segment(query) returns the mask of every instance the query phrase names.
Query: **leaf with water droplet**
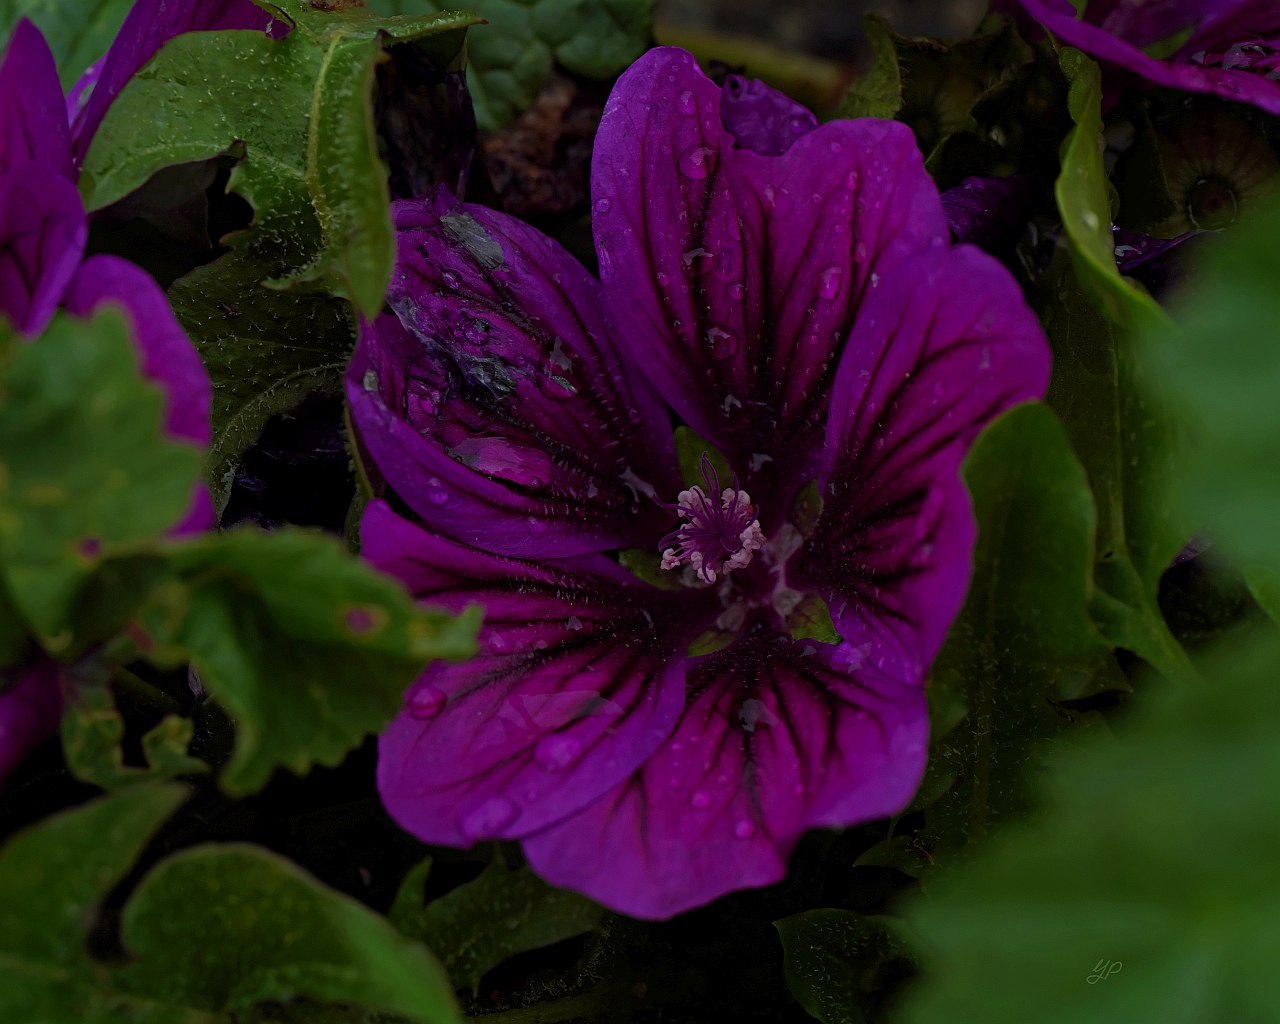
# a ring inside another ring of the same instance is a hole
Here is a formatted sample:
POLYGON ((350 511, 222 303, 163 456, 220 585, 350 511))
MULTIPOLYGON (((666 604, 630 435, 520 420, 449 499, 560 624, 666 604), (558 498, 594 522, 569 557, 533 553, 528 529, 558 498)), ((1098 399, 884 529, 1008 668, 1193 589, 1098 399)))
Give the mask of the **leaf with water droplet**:
POLYGON ((442 960, 455 986, 476 991, 483 976, 512 956, 559 942, 597 927, 605 915, 604 909, 585 897, 549 886, 526 867, 511 871, 500 856, 496 856, 480 876, 424 906, 425 885, 432 862, 430 857, 411 870, 401 885, 389 914, 392 924, 404 934, 421 940, 442 960))

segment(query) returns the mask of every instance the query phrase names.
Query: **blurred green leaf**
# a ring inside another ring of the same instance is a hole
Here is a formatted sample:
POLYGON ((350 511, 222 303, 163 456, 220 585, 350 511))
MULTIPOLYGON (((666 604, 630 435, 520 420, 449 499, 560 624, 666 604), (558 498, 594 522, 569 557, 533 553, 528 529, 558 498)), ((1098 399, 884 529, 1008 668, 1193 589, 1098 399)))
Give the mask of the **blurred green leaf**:
POLYGON ((901 1017, 905 1024, 1155 1024, 1176 1019, 1228 1023, 1273 1020, 1280 1001, 1280 975, 1275 971, 1274 952, 1280 945, 1280 889, 1273 866, 1280 837, 1280 708, 1279 650, 1268 641, 1231 666, 1222 662, 1205 670, 1210 681, 1149 692, 1148 703, 1115 743, 1076 755, 1045 779, 1045 807, 1030 821, 996 837, 985 852, 909 909, 908 918, 932 951, 928 974, 901 1017))
POLYGON ((839 644, 843 639, 835 628, 828 606, 820 596, 814 593, 806 595, 787 618, 787 624, 793 638, 797 640, 811 638, 827 644, 839 644))
POLYGON ((902 105, 902 84, 897 53, 892 32, 885 20, 877 15, 869 13, 864 17, 863 31, 872 48, 873 58, 871 66, 850 85, 839 105, 837 115, 842 118, 853 119, 867 117, 890 119, 896 116, 902 105))
MULTIPOLYGON (((480 129, 487 131, 499 130, 530 106, 557 62, 569 71, 593 79, 606 80, 618 75, 650 46, 654 0, 477 0, 471 8, 488 23, 469 30, 467 79, 480 129)), ((374 0, 369 6, 384 14, 439 10, 442 6, 422 0, 374 0)))
POLYGON ((1062 170, 1054 189, 1079 282, 1090 300, 1112 323, 1132 331, 1169 324, 1168 316, 1145 290, 1121 276, 1115 261, 1108 179, 1103 162, 1102 86, 1099 66, 1077 50, 1065 47, 1059 54, 1060 67, 1070 83, 1068 106, 1076 125, 1062 146, 1062 170))
POLYGON ((236 720, 236 746, 220 780, 227 793, 242 794, 260 789, 278 765, 303 775, 314 764, 334 765, 367 734, 378 732, 400 707, 402 692, 430 659, 471 657, 480 616, 478 606, 457 617, 417 607, 399 584, 348 555, 337 540, 316 532, 283 529, 268 534, 250 527, 226 533, 204 536, 173 549, 170 564, 190 589, 189 608, 172 640, 188 651, 206 687, 236 720))
POLYGON ((8 35, 17 21, 24 17, 29 18, 42 32, 53 54, 63 89, 68 91, 89 65, 106 52, 135 0, 4 0, 0 5, 0 50, 7 44, 8 35))
POLYGON ((385 170, 378 156, 371 97, 375 64, 382 58, 382 39, 404 41, 457 32, 478 20, 467 13, 383 18, 358 7, 339 13, 319 11, 301 0, 283 0, 279 8, 299 26, 282 40, 247 31, 189 33, 172 39, 114 101, 86 156, 80 185, 90 211, 106 207, 142 186, 156 171, 171 165, 210 159, 243 144, 245 157, 233 171, 229 187, 250 202, 255 212, 252 229, 228 240, 234 245, 264 241, 288 268, 279 285, 307 284, 350 299, 366 316, 380 311, 396 253, 389 212, 385 170))
POLYGON ((68 622, 79 589, 103 559, 155 547, 159 533, 179 519, 187 507, 201 458, 196 448, 164 439, 161 429, 162 394, 138 375, 134 348, 119 313, 108 309, 89 322, 58 315, 41 338, 18 349, 4 367, 0 385, 0 528, 9 595, 52 653, 64 652, 76 641, 68 622))
MULTIPOLYGON (((186 797, 185 788, 175 785, 140 786, 54 815, 11 838, 0 852, 0 1020, 36 1024, 66 1024, 80 1020, 103 1022, 116 1020, 104 995, 93 990, 85 939, 93 924, 95 906, 120 881, 156 829, 186 797)), ((138 1013, 133 1020, 161 1020, 138 1013)))
POLYGON ((1035 303, 1054 353, 1054 370, 1046 401, 1060 415, 1075 452, 1086 471, 1098 510, 1094 590, 1089 611, 1100 632, 1116 645, 1138 653, 1169 678, 1184 678, 1193 671, 1186 655, 1169 630, 1158 606, 1159 579, 1193 531, 1185 514, 1172 499, 1175 461, 1183 442, 1179 424, 1159 398, 1152 378, 1135 351, 1135 340, 1112 326, 1086 298, 1077 279, 1075 262, 1060 250, 1040 281, 1035 303))
POLYGON ((1274 622, 1280 623, 1280 573, 1264 566, 1254 566, 1246 569, 1244 573, 1249 589, 1258 604, 1274 622))
POLYGON ((934 738, 924 789, 940 789, 939 781, 951 776, 956 782, 928 808, 919 854, 946 863, 964 848, 981 846, 992 827, 1027 808, 1028 782, 1043 763, 1046 741, 1061 741, 1082 719, 1053 703, 1128 686, 1112 656, 1111 647, 1092 624, 1087 611, 1091 594, 1095 511, 1085 475, 1055 414, 1044 404, 1029 403, 1010 410, 982 433, 967 457, 963 473, 972 494, 979 534, 969 595, 931 672, 930 703, 964 702, 968 715, 952 730, 934 738))
POLYGON ((1180 494, 1189 514, 1240 564, 1280 569, 1280 535, 1275 511, 1280 508, 1280 403, 1275 399, 1280 382, 1280 295, 1275 286, 1280 277, 1280 207, 1274 204, 1243 223, 1208 255, 1193 289, 1186 291, 1177 307, 1176 328, 1151 337, 1142 355, 1160 370, 1195 443, 1189 454, 1180 494))
POLYGON ((840 909, 818 909, 799 913, 775 922, 784 950, 784 971, 789 991, 809 1014, 826 1024, 863 1024, 885 988, 897 979, 892 969, 903 961, 911 963, 914 959, 901 937, 902 922, 883 916, 867 916, 840 909))
POLYGON ((547 946, 596 928, 605 913, 601 907, 582 895, 554 888, 541 880, 527 867, 511 871, 497 855, 480 876, 424 906, 424 889, 431 865, 430 857, 415 867, 404 880, 388 917, 402 933, 421 940, 442 960, 455 986, 476 991, 483 976, 502 962, 519 953, 547 946))
POLYGON ((262 283, 280 271, 254 247, 237 249, 177 280, 168 291, 175 313, 202 356, 214 386, 213 435, 206 457, 206 478, 217 510, 225 508, 241 456, 254 444, 270 417, 292 410, 311 392, 340 393, 342 375, 355 343, 355 328, 347 304, 319 295, 271 290, 262 283))
POLYGON ((342 1000, 407 1015, 424 1024, 461 1022, 446 975, 422 945, 399 936, 384 919, 352 899, 329 889, 285 859, 250 845, 196 846, 165 859, 143 879, 125 907, 121 934, 135 961, 115 971, 115 981, 124 992, 210 1012, 244 1014, 260 999, 284 1000, 301 993, 322 1000, 342 1000))
POLYGON ((0 669, 5 669, 20 664, 30 647, 31 639, 25 622, 8 594, 8 587, 0 573, 0 669))

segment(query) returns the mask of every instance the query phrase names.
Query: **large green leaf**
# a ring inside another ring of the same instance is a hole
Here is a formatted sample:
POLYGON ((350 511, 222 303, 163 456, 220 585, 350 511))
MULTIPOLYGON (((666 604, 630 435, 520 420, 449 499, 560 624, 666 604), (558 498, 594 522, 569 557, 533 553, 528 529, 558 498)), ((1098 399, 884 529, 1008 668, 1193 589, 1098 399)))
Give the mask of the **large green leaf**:
POLYGON ((54 654, 69 649, 76 640, 67 623, 79 588, 103 559, 155 547, 158 535, 185 513, 201 459, 196 448, 166 440, 161 431, 162 394, 137 374, 135 350, 120 314, 108 309, 89 322, 58 315, 40 340, 18 347, 3 369, 0 398, 0 531, 9 595, 54 654))
POLYGON ((1176 420, 1169 413, 1135 348, 1136 339, 1112 326, 1085 296, 1077 279, 1077 264, 1060 250, 1040 281, 1036 305, 1054 352, 1054 369, 1047 400, 1061 418, 1087 476, 1098 510, 1094 593, 1090 608, 1093 619, 1110 642, 1139 654, 1169 678, 1183 678, 1193 671, 1184 651, 1171 634, 1157 606, 1160 576, 1193 532, 1191 521, 1172 499, 1173 475, 1182 440, 1176 420))
POLYGON ((177 280, 168 291, 174 311, 202 355, 214 386, 213 435, 206 459, 206 478, 217 510, 225 508, 239 461, 272 416, 294 409, 310 392, 340 392, 343 372, 355 342, 355 328, 346 303, 319 295, 269 289, 262 284, 276 273, 272 263, 263 259, 256 246, 235 250, 177 280))
POLYGON ((826 1024, 863 1024, 886 984, 888 969, 897 962, 914 960, 903 940, 901 922, 889 917, 863 915, 840 909, 818 909, 802 912, 775 922, 784 950, 784 970, 789 991, 809 1014, 826 1024))
POLYGON ((279 8, 298 25, 286 38, 274 40, 256 31, 193 32, 172 39, 114 101, 86 156, 80 186, 90 210, 106 207, 138 188, 163 167, 209 159, 243 144, 244 154, 228 185, 251 203, 255 214, 252 229, 231 239, 232 243, 265 242, 288 271, 282 284, 306 282, 349 299, 368 316, 380 311, 396 253, 384 169, 378 157, 371 98, 375 65, 382 57, 382 40, 406 41, 460 32, 478 19, 466 13, 383 18, 359 7, 339 13, 323 12, 300 0, 285 0, 279 8))
POLYGON ((474 653, 474 638, 480 616, 478 606, 457 617, 417 607, 399 585, 347 554, 336 540, 316 532, 285 529, 268 534, 252 527, 206 536, 174 549, 169 561, 189 589, 189 607, 173 639, 188 651, 206 687, 236 720, 236 746, 220 780, 227 792, 240 795, 261 788, 278 765, 303 774, 315 763, 334 765, 367 734, 379 731, 400 706, 402 692, 431 658, 465 658, 474 653))
MULTIPOLYGON (((84 944, 97 903, 119 882, 158 826, 186 796, 184 788, 174 785, 139 787, 56 814, 12 838, 0 852, 0 1020, 36 1024, 65 1024, 80 1020, 113 1020, 108 1001, 90 986, 89 963, 84 944)), ((161 1019, 138 1014, 134 1020, 161 1019)))
POLYGON ((869 117, 888 119, 895 117, 902 106, 902 83, 897 53, 892 32, 883 18, 869 13, 864 18, 864 33, 872 48, 873 60, 871 67, 851 83, 838 106, 838 116, 851 119, 869 117))
MULTIPOLYGON (((472 9, 488 23, 469 30, 467 78, 479 127, 489 132, 505 126, 532 103, 557 62, 573 73, 604 81, 618 74, 645 52, 651 42, 653 0, 477 0, 472 9)), ((443 5, 421 0, 373 0, 370 7, 387 15, 441 9, 443 5)))
POLYGON ((283 858, 249 845, 210 845, 182 851, 160 863, 141 883, 124 910, 121 934, 136 962, 114 973, 119 988, 138 996, 213 1012, 243 1014, 261 999, 285 1000, 299 993, 323 1000, 343 1000, 406 1015, 425 1024, 461 1022, 445 972, 420 944, 399 936, 385 920, 347 896, 330 890, 283 858))
POLYGON ((42 31, 55 59, 64 90, 68 90, 93 61, 106 52, 135 0, 1 0, 0 5, 0 49, 6 45, 8 34, 19 19, 27 17, 42 31))
POLYGON ((968 712, 948 733, 936 728, 923 792, 944 793, 927 808, 927 824, 921 836, 893 850, 923 870, 928 857, 940 865, 949 863, 961 849, 981 846, 992 827, 1027 810, 1028 782, 1043 764, 1047 748, 1082 721, 1053 702, 1127 686, 1106 642, 1091 623, 1087 611, 1091 594, 1095 511, 1084 473, 1055 414, 1041 403, 1018 406, 984 430, 963 466, 979 529, 972 584, 965 604, 931 673, 930 700, 936 715, 943 706, 963 706, 968 712))
POLYGON ((431 865, 430 857, 414 868, 402 883, 389 917, 400 932, 423 941, 443 962, 455 986, 476 991, 484 974, 517 953, 540 948, 586 932, 599 925, 605 910, 582 895, 554 888, 537 877, 528 867, 510 870, 499 856, 495 858, 480 876, 424 906, 424 889, 431 865))
POLYGON ((1099 66, 1077 50, 1065 47, 1059 54, 1060 67, 1070 83, 1068 106, 1076 125, 1062 146, 1062 170, 1054 189, 1077 275, 1087 296, 1112 323, 1131 330, 1168 325, 1168 316, 1145 290, 1121 276, 1115 260, 1109 185, 1103 159, 1102 87, 1099 66))
POLYGON ((1160 368, 1195 439, 1181 489, 1192 517, 1244 564, 1257 563, 1280 571, 1280 537, 1275 510, 1280 509, 1280 402, 1275 401, 1280 380, 1280 296, 1275 285, 1280 278, 1280 206, 1274 206, 1244 224, 1208 258, 1198 287, 1186 294, 1177 309, 1177 328, 1152 337, 1143 355, 1160 368))
POLYGON ((1151 705, 1121 735, 1122 742, 1079 754, 1047 779, 1045 808, 1030 822, 1007 831, 981 856, 911 908, 908 917, 934 953, 929 976, 902 1018, 908 1024, 1149 1024, 1178 1020, 1223 1024, 1275 1020, 1280 991, 1274 951, 1280 948, 1280 888, 1274 866, 1280 830, 1280 707, 1280 651, 1270 642, 1236 666, 1205 669, 1212 686, 1199 681, 1150 693, 1151 705))

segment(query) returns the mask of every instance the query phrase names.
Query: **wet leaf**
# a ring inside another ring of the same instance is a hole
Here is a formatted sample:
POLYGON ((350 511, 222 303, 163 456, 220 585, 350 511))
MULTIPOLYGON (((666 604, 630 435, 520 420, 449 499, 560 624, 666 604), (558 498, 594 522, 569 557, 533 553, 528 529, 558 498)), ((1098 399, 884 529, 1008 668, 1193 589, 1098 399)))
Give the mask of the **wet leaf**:
POLYGON ((852 119, 865 117, 894 118, 902 106, 902 84, 897 53, 892 31, 884 19, 874 14, 866 14, 863 24, 864 34, 871 46, 873 55, 872 66, 852 83, 841 100, 837 113, 839 117, 852 119))
POLYGON ((909 965, 914 959, 902 937, 904 930, 900 921, 885 916, 869 916, 838 909, 809 910, 775 922, 784 950, 784 968, 788 989, 805 1010, 824 1024, 863 1024, 887 987, 903 975, 904 962, 909 965))
POLYGON ((206 457, 205 478, 219 513, 225 508, 242 455, 253 445, 272 416, 292 410, 312 392, 340 394, 342 375, 355 343, 355 326, 346 303, 319 295, 274 291, 263 284, 278 271, 278 265, 260 255, 256 247, 233 251, 176 281, 168 293, 176 315, 200 352, 214 385, 213 435, 206 457))
POLYGON ((512 870, 497 856, 479 877, 424 906, 424 889, 431 865, 430 857, 413 869, 403 882, 388 917, 401 932, 424 942, 443 962, 455 986, 476 991, 484 974, 518 953, 547 946, 596 928, 606 911, 582 895, 554 888, 541 880, 528 867, 512 870))
POLYGON ((161 433, 162 394, 138 375, 134 348, 120 314, 109 309, 88 322, 59 315, 40 339, 17 349, 3 369, 0 408, 0 536, 10 597, 53 654, 70 649, 75 639, 67 624, 79 589, 103 559, 155 548, 161 532, 185 513, 201 457, 195 448, 166 440, 161 433))
POLYGON ((1097 64, 1070 47, 1059 52, 1060 66, 1071 84, 1067 103, 1076 125, 1062 146, 1062 170, 1054 189, 1077 276, 1087 297, 1113 324, 1131 330, 1168 325, 1168 316, 1145 290, 1121 276, 1115 262, 1109 183, 1102 158, 1105 148, 1101 110, 1102 95, 1101 74, 1097 64))
POLYGON ((466 658, 473 654, 480 609, 474 608, 455 618, 442 612, 418 608, 400 586, 347 554, 337 540, 315 532, 283 528, 270 534, 244 526, 221 535, 207 535, 173 550, 169 563, 189 589, 189 607, 172 640, 188 651, 205 687, 230 713, 236 724, 236 746, 219 782, 228 793, 243 794, 262 788, 277 765, 303 775, 314 764, 335 765, 368 734, 378 732, 400 706, 402 692, 431 658, 466 658))
POLYGON ((136 962, 115 971, 115 982, 126 992, 208 1012, 242 1014, 262 999, 287 999, 298 993, 322 1000, 347 1000, 372 1008, 401 1013, 422 1024, 462 1022, 444 971, 420 944, 400 937, 385 920, 351 898, 327 888, 288 861, 265 850, 247 845, 207 845, 182 851, 160 863, 140 884, 123 912, 122 935, 136 962))
POLYGON ((968 713, 958 725, 935 738, 923 789, 939 790, 948 776, 955 781, 926 810, 927 824, 919 839, 920 865, 929 858, 948 864, 961 849, 981 847, 992 828, 1027 809, 1028 786, 1052 745, 1090 721, 1053 703, 1128 685, 1111 655, 1111 647, 1090 621, 1095 512, 1085 475, 1056 416, 1045 404, 1030 403, 1011 410, 984 431, 966 459, 963 474, 972 494, 979 535, 969 596, 933 668, 930 681, 930 705, 963 703, 968 713))
POLYGON ((463 13, 386 19, 358 7, 338 13, 320 11, 299 0, 287 0, 279 6, 299 27, 280 40, 252 31, 192 32, 172 39, 114 101, 87 154, 80 185, 90 211, 108 206, 141 186, 162 167, 214 158, 242 142, 246 151, 228 186, 254 206, 252 229, 228 239, 234 245, 268 241, 288 269, 279 284, 307 284, 350 299, 366 316, 379 312, 395 256, 384 168, 378 157, 372 100, 375 64, 383 57, 381 38, 401 42, 459 32, 477 20, 463 13))

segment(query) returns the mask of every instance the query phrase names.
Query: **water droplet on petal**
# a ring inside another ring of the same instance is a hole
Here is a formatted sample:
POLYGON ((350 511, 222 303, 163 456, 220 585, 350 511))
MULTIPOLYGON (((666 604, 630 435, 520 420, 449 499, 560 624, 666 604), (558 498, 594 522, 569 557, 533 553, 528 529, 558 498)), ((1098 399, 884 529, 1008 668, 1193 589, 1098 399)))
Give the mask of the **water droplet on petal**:
POLYGON ((734 836, 740 839, 746 839, 751 837, 755 831, 755 827, 753 823, 746 819, 740 819, 734 827, 734 836))
POLYGON ((447 492, 437 477, 431 477, 427 482, 427 488, 426 495, 429 502, 437 506, 442 506, 448 503, 449 497, 447 492))
POLYGON ((681 259, 682 268, 686 276, 690 278, 696 278, 703 277, 714 269, 718 261, 718 255, 701 247, 695 247, 682 254, 681 259))
POLYGON ((741 340, 734 330, 724 326, 712 323, 706 331, 706 339, 712 350, 712 356, 716 359, 725 359, 735 354, 741 349, 741 340))
POLYGON ((840 143, 834 141, 829 144, 829 148, 832 153, 839 153, 842 151, 842 147, 840 143))
POLYGON ((696 179, 702 179, 708 177, 715 170, 718 160, 718 151, 714 148, 701 143, 689 147, 680 154, 677 163, 679 170, 688 177, 696 179))
POLYGON ((856 263, 861 263, 866 261, 868 253, 866 243, 860 240, 855 245, 853 256, 856 263))
POLYGON ((701 809, 708 807, 711 802, 711 796, 706 792, 701 790, 697 790, 690 796, 690 803, 694 808, 701 809))
POLYGON ((744 287, 740 282, 736 282, 730 285, 729 291, 732 298, 737 299, 741 299, 744 294, 744 287))
POLYGON ((545 738, 537 744, 534 755, 536 762, 546 771, 562 771, 571 765, 583 749, 581 742, 572 736, 556 734, 545 738))
POLYGON ((685 115, 692 115, 696 113, 696 103, 691 90, 686 89, 679 94, 677 100, 677 108, 679 112, 685 115))
POLYGON ((836 296, 840 289, 842 270, 839 265, 833 264, 825 268, 820 275, 820 284, 819 293, 823 299, 832 299, 836 296))
POLYGON ((611 201, 607 198, 600 198, 595 203, 595 207, 596 211, 603 213, 607 212, 611 206, 611 201))
POLYGON ((499 631, 496 631, 489 636, 488 645, 492 652, 500 654, 506 653, 510 649, 510 645, 506 635, 499 631))
POLYGON ((856 190, 858 186, 859 178, 858 172, 855 169, 848 172, 845 181, 846 187, 850 190, 856 190))
POLYGON ((656 276, 658 283, 664 287, 668 285, 669 281, 668 275, 663 272, 659 271, 656 276))
POLYGON ((526 524, 529 532, 535 535, 541 535, 545 533, 547 529, 546 521, 530 515, 526 520, 526 524))
POLYGON ((512 802, 504 797, 491 797, 462 817, 460 824, 464 836, 469 844, 484 838, 495 838, 502 828, 511 822, 517 814, 517 808, 512 802))
POLYGON ((447 697, 443 691, 432 685, 427 685, 417 690, 409 699, 407 703, 409 712, 412 718, 421 721, 432 719, 442 710, 446 703, 447 697))

